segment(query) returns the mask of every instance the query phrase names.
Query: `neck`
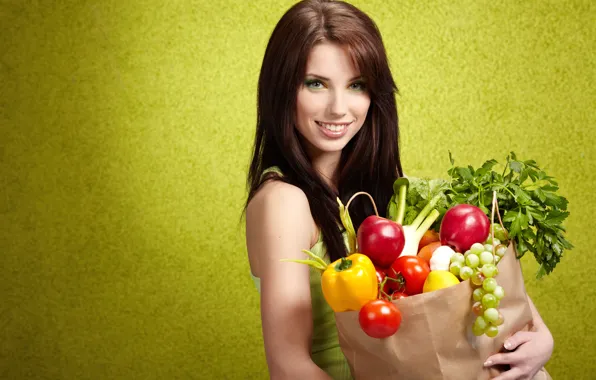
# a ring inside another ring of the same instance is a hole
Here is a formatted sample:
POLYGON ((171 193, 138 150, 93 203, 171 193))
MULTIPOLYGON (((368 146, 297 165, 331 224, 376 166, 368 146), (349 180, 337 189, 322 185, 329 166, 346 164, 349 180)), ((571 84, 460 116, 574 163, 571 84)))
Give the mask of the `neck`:
POLYGON ((336 172, 340 161, 341 156, 341 152, 333 153, 328 153, 317 155, 311 157, 311 161, 314 168, 318 173, 322 180, 327 184, 334 190, 337 191, 338 180, 336 172))

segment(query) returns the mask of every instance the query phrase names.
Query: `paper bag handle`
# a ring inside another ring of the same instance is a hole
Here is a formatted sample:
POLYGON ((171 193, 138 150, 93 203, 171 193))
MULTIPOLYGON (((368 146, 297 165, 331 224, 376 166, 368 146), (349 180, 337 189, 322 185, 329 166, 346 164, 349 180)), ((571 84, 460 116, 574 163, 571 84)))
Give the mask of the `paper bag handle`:
MULTIPOLYGON (((491 241, 495 242, 494 241, 494 230, 492 227, 494 225, 494 221, 495 209, 496 209, 499 222, 501 226, 502 227, 506 237, 508 237, 508 233, 506 229, 503 224, 499 211, 497 198, 497 194, 496 190, 493 190, 493 196, 491 208, 492 208, 491 212, 491 241)), ((495 246, 493 242, 492 247, 493 259, 495 256, 495 246)))

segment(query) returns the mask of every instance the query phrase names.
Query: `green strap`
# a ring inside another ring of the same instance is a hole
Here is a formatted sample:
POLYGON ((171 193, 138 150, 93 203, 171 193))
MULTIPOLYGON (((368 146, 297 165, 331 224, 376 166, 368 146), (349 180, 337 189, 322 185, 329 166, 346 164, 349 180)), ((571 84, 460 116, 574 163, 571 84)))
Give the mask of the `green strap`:
POLYGON ((271 172, 274 172, 280 175, 281 176, 283 176, 283 174, 281 170, 277 166, 273 166, 264 170, 262 176, 271 172))

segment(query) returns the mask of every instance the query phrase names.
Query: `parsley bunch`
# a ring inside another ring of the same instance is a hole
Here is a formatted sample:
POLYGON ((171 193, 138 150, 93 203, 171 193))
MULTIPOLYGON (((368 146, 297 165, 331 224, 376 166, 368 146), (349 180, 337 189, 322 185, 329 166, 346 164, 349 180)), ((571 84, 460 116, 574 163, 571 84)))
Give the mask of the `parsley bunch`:
POLYGON ((469 166, 456 166, 450 151, 451 167, 448 171, 449 179, 408 178, 410 183, 406 196, 407 210, 404 219, 404 224, 409 224, 431 199, 438 195, 440 198, 435 207, 441 214, 431 227, 436 231, 440 231, 440 224, 445 213, 450 207, 463 203, 472 204, 480 208, 490 217, 490 210, 494 191, 496 191, 499 213, 510 238, 515 241, 519 259, 528 251, 532 252, 540 267, 536 275, 537 279, 551 273, 559 262, 565 250, 569 250, 574 247, 565 237, 566 230, 562 222, 570 215, 567 210, 568 200, 556 192, 560 189, 555 179, 542 170, 534 160, 518 160, 513 151, 508 155, 502 173, 494 170, 498 162, 493 159, 487 161, 479 168, 469 166))

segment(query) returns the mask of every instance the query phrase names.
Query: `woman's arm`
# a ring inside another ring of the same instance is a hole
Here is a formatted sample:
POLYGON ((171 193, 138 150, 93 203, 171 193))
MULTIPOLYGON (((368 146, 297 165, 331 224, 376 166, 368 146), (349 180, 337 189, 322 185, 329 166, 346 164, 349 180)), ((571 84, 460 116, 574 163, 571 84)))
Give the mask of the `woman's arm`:
POLYGON ((312 312, 308 266, 295 263, 281 262, 280 259, 304 259, 305 255, 301 250, 310 248, 313 239, 314 223, 305 194, 299 188, 280 182, 271 182, 266 184, 249 204, 246 221, 247 247, 253 273, 261 282, 261 317, 265 351, 271 379, 332 379, 313 362, 310 355, 312 338, 312 312))

